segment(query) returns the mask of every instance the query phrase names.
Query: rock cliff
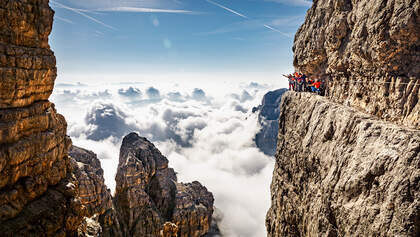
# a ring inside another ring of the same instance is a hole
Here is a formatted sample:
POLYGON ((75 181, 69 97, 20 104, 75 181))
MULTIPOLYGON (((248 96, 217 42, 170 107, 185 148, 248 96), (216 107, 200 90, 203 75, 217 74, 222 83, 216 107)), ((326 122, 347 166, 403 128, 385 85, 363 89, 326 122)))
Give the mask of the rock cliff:
POLYGON ((420 75, 420 2, 416 0, 362 0, 358 1, 344 0, 314 0, 312 8, 308 11, 305 22, 296 33, 294 47, 294 64, 297 69, 311 75, 321 76, 327 79, 328 97, 334 101, 356 107, 383 119, 419 129, 420 125, 420 105, 419 101, 420 75))
POLYGON ((206 235, 209 231, 212 224, 213 204, 214 200, 212 194, 197 181, 187 184, 178 183, 174 170, 168 167, 168 161, 150 142, 134 133, 131 133, 123 139, 120 154, 120 161, 116 177, 116 189, 115 198, 112 197, 104 182, 102 169, 98 157, 92 152, 78 147, 72 146, 69 153, 72 159, 73 172, 79 184, 79 195, 81 202, 87 209, 87 216, 79 227, 80 235, 87 236, 138 236, 197 237, 206 235))
POLYGON ((0 88, 0 227, 2 236, 54 236, 75 235, 86 212, 78 197, 78 183, 71 171, 70 159, 67 154, 71 141, 66 135, 66 123, 64 117, 56 113, 54 106, 48 99, 52 91, 56 74, 55 57, 48 44, 48 36, 51 30, 53 17, 53 12, 50 8, 47 0, 29 0, 25 1, 0 1, 0 75, 1 79, 0 88))
POLYGON ((278 142, 278 150, 271 188, 272 196, 272 205, 267 215, 266 224, 269 236, 419 236, 420 229, 420 131, 401 127, 375 119, 370 115, 311 94, 289 92, 284 95, 281 109, 278 142))
POLYGON ((288 92, 282 97, 275 168, 271 187, 272 205, 267 215, 266 224, 268 236, 420 236, 420 106, 419 102, 420 72, 420 55, 419 0, 372 0, 351 1, 347 0, 315 0, 295 38, 294 51, 294 64, 297 69, 311 76, 323 77, 327 84, 327 97, 322 97, 307 93, 288 92))
POLYGON ((258 112, 258 121, 262 129, 256 134, 255 139, 256 146, 263 152, 267 155, 274 156, 276 151, 278 129, 280 106, 281 98, 283 94, 288 90, 286 89, 280 89, 273 91, 271 91, 264 95, 261 105, 253 108, 253 113, 258 112))
POLYGON ((203 236, 209 229, 213 207, 213 196, 207 189, 197 182, 186 184, 177 183, 175 172, 167 167, 168 162, 151 143, 132 135, 128 136, 122 148, 121 162, 117 180, 118 191, 115 204, 109 191, 104 184, 103 171, 95 154, 82 148, 72 147, 70 138, 66 135, 67 125, 64 117, 57 113, 53 105, 48 99, 53 89, 57 71, 55 57, 48 44, 54 13, 48 4, 48 0, 18 0, 14 1, 0 1, 0 191, 0 236, 177 236, 203 236))
POLYGON ((178 183, 176 175, 173 169, 168 168, 168 160, 159 152, 155 146, 146 139, 141 137, 134 133, 131 133, 124 138, 121 147, 119 164, 116 179, 117 183, 115 197, 115 206, 118 210, 119 219, 125 236, 160 236, 158 235, 171 236, 165 232, 170 230, 177 233, 179 237, 196 237, 205 235, 209 230, 211 223, 211 218, 213 211, 213 195, 203 186, 198 182, 187 184, 178 183), (174 224, 177 228, 171 227, 174 224))
MULTIPOLYGON (((93 152, 72 145, 69 154, 72 159, 72 164, 73 172, 79 183, 79 197, 82 204, 87 208, 87 216, 82 225, 82 230, 90 228, 93 229, 94 233, 99 234, 102 236, 113 236, 117 237, 122 235, 119 222, 116 211, 114 208, 112 200, 111 191, 106 186, 104 182, 103 173, 99 160, 93 152)), ((89 234, 96 236, 91 233, 89 234)))

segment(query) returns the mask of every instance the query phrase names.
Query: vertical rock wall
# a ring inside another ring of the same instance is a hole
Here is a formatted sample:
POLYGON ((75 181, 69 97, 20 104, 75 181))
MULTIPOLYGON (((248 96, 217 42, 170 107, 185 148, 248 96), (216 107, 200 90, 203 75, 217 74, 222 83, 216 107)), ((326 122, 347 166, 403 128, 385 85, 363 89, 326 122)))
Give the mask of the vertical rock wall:
POLYGON ((53 13, 48 4, 48 0, 0 1, 0 159, 0 227, 2 236, 54 236, 74 235, 85 213, 85 209, 78 198, 78 182, 71 173, 70 161, 67 154, 71 141, 66 135, 66 123, 64 117, 56 113, 54 105, 47 100, 52 91, 56 74, 55 57, 48 44, 48 37, 52 27, 53 13))
POLYGON ((420 49, 420 1, 414 0, 314 0, 313 7, 308 11, 305 22, 296 33, 294 47, 294 64, 296 68, 310 75, 320 76, 327 79, 329 97, 334 101, 356 107, 383 119, 419 129, 420 125, 420 49))
POLYGON ((269 236, 420 236, 420 230, 420 66, 420 0, 314 0, 303 24, 296 34, 294 46, 294 64, 297 69, 312 76, 325 78, 327 85, 327 98, 307 93, 288 92, 283 96, 281 108, 275 170, 271 187, 272 205, 267 215, 266 224, 269 236))
POLYGON ((47 100, 52 92, 56 75, 55 57, 48 44, 48 37, 52 29, 53 13, 48 4, 48 0, 21 0, 17 1, 0 1, 0 60, 2 85, 0 89, 0 108, 9 108, 26 107, 34 104, 34 102, 47 100))
POLYGON ((420 131, 400 127, 396 125, 375 119, 371 115, 359 112, 354 109, 332 102, 327 99, 307 93, 297 93, 289 92, 284 95, 281 109, 276 163, 271 186, 272 204, 267 216, 266 225, 269 236, 420 236, 420 131))

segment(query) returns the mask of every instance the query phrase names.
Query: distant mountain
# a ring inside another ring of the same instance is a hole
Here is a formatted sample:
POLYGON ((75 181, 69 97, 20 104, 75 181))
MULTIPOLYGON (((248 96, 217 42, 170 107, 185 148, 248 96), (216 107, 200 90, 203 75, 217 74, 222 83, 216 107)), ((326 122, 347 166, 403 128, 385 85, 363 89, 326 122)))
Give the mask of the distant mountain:
POLYGON ((258 113, 258 121, 261 126, 260 132, 256 134, 255 141, 258 148, 267 155, 273 156, 275 154, 277 142, 277 138, 280 108, 280 104, 282 96, 288 90, 284 88, 273 91, 271 91, 264 95, 262 102, 262 104, 257 107, 254 107, 252 113, 258 113))

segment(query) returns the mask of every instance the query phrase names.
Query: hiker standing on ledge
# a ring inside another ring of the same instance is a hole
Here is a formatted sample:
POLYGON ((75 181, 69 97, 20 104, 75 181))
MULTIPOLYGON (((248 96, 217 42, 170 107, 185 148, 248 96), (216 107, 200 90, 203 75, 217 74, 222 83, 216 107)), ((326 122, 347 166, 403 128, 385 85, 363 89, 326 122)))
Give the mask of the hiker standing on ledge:
POLYGON ((285 75, 283 74, 284 77, 288 78, 289 86, 289 90, 295 90, 295 85, 294 78, 291 74, 287 75, 285 75))
POLYGON ((295 76, 296 74, 297 91, 300 92, 305 92, 306 82, 306 76, 302 73, 296 73, 295 76))
POLYGON ((313 83, 314 82, 312 78, 307 77, 306 80, 306 88, 305 88, 307 92, 311 92, 311 86, 313 83))
POLYGON ((301 79, 302 77, 303 85, 303 90, 302 91, 304 92, 308 90, 306 90, 307 88, 307 76, 304 74, 302 74, 301 79))
POLYGON ((315 79, 315 83, 314 81, 311 86, 312 92, 317 93, 319 95, 321 94, 321 90, 320 89, 321 85, 321 81, 319 79, 315 79))
POLYGON ((295 74, 296 86, 296 91, 300 92, 304 91, 302 89, 303 84, 301 74, 296 72, 295 74))
POLYGON ((323 96, 325 90, 324 86, 325 82, 318 78, 312 77, 308 77, 304 74, 299 72, 294 72, 293 74, 285 75, 283 74, 284 77, 288 78, 289 86, 289 90, 292 90, 298 92, 312 92, 323 96))

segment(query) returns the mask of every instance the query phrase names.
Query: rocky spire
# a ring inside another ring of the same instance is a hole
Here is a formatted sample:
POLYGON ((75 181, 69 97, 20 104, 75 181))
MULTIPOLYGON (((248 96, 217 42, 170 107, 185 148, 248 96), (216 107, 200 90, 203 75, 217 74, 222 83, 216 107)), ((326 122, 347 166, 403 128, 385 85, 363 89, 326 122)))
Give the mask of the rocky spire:
POLYGON ((73 171, 72 171, 79 183, 79 195, 81 202, 87 209, 87 216, 79 229, 82 234, 88 233, 91 235, 99 235, 105 237, 121 237, 122 233, 120 229, 120 225, 116 211, 114 207, 110 190, 106 186, 100 162, 95 153, 79 147, 72 146, 69 153, 71 160, 73 171))
POLYGON ((140 137, 135 133, 131 133, 124 138, 121 147, 119 164, 116 179, 115 205, 118 210, 119 217, 123 231, 126 236, 158 236, 171 225, 166 222, 174 223, 177 227, 178 237, 196 237, 205 235, 208 231, 211 224, 211 218, 213 211, 213 195, 206 188, 196 181, 189 184, 178 183, 176 175, 173 169, 168 168, 168 161, 159 151, 156 147, 145 138, 140 137))

